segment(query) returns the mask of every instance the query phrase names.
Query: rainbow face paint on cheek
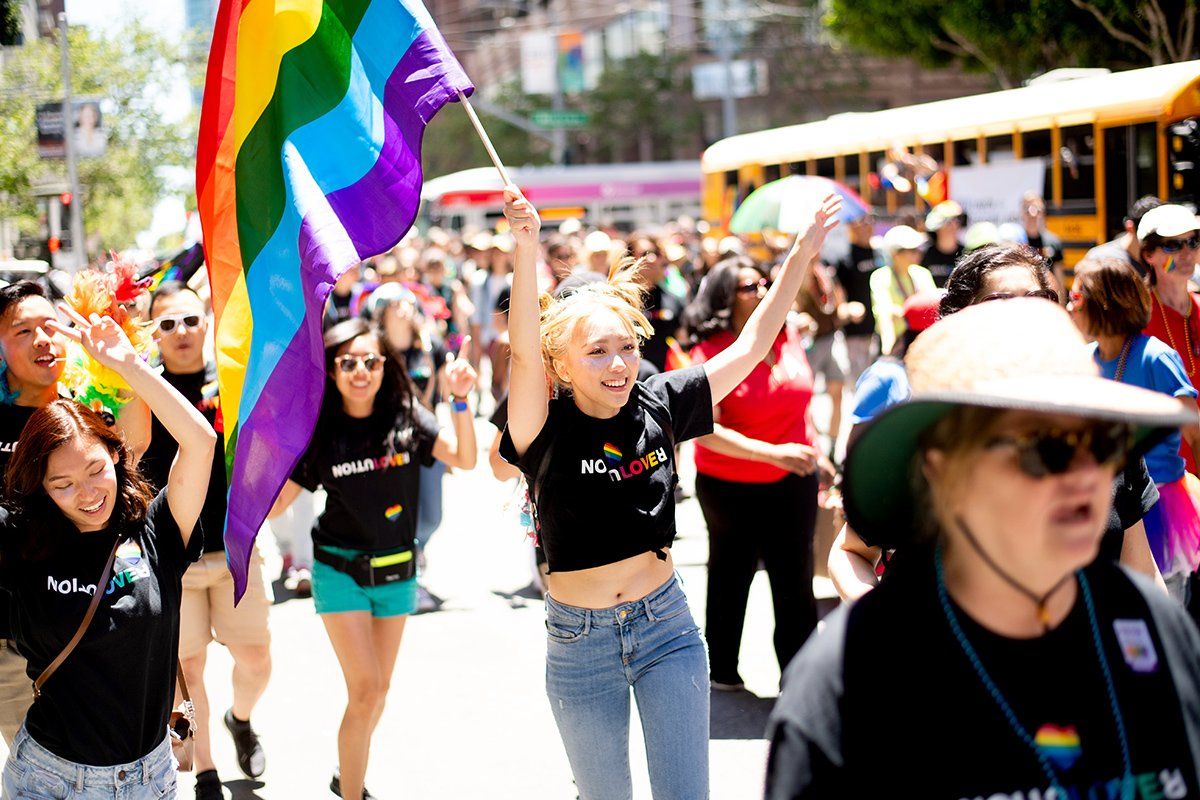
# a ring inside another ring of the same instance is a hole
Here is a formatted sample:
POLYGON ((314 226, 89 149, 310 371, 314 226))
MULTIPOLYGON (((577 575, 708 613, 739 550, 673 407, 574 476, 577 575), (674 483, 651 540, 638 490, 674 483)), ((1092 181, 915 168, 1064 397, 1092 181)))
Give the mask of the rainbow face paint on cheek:
POLYGON ((1176 269, 1176 261, 1174 256, 1170 256, 1164 268, 1164 273, 1173 273, 1176 269))

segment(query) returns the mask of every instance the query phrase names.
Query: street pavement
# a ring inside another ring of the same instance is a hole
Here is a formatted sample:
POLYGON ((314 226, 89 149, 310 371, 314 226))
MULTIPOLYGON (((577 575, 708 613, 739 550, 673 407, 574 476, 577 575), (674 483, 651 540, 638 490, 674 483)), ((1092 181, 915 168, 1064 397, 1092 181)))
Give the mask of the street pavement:
MULTIPOLYGON (((381 800, 569 800, 578 797, 544 692, 544 611, 542 601, 527 590, 531 577, 530 546, 517 525, 515 484, 494 481, 484 453, 476 470, 446 476, 444 522, 428 546, 424 583, 444 602, 438 611, 414 616, 408 622, 386 709, 374 738, 366 786, 381 800)), ((245 780, 237 768, 232 742, 218 718, 231 703, 230 659, 223 646, 210 645, 206 682, 213 710, 213 747, 217 766, 232 798, 325 798, 336 759, 336 735, 346 696, 340 669, 310 599, 289 598, 279 583, 271 618, 274 676, 252 719, 264 745, 269 769, 258 781, 245 780)), ((771 644, 773 619, 765 573, 759 572, 751 592, 741 659, 747 692, 713 694, 710 744, 712 800, 743 800, 762 796, 766 751, 764 724, 778 690, 779 674, 771 644)), ((679 538, 673 552, 697 621, 703 621, 707 540, 702 515, 694 498, 677 505, 679 538)), ((635 799, 650 799, 645 756, 636 715, 630 732, 635 799)), ((271 576, 278 575, 279 555, 269 534, 260 538, 271 576)), ((685 485, 691 487, 691 454, 686 450, 680 461, 685 485)), ((179 796, 192 797, 192 775, 182 775, 179 796)), ((481 447, 490 442, 494 429, 480 422, 481 447)))

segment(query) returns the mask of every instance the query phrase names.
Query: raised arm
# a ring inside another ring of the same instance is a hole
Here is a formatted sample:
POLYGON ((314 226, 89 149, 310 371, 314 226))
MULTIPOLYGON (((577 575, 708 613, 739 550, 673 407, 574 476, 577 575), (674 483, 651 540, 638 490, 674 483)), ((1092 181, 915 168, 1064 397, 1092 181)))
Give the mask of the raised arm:
POLYGON ((540 313, 536 268, 539 251, 540 219, 536 210, 521 194, 517 187, 510 185, 505 188, 505 210, 515 242, 514 269, 510 300, 509 322, 510 368, 508 429, 518 455, 522 455, 540 432, 547 418, 548 389, 546 373, 541 354, 540 313))
POLYGON ((216 434, 198 410, 148 365, 135 351, 119 325, 110 318, 94 315, 86 320, 65 304, 60 308, 76 323, 73 329, 54 321, 47 323, 65 335, 81 343, 90 355, 103 365, 111 368, 127 381, 135 394, 144 401, 180 447, 170 470, 166 492, 168 505, 181 533, 186 548, 205 501, 216 443, 216 434))
MULTIPOLYGON (((449 434, 443 430, 435 442, 432 453, 434 457, 449 466, 469 470, 475 467, 477 459, 477 446, 473 414, 469 408, 468 396, 476 381, 476 374, 466 357, 456 358, 448 352, 444 373, 444 385, 450 396, 454 434, 449 434)), ((470 336, 464 339, 464 349, 470 345, 470 336)))
POLYGON ((774 284, 749 319, 735 342, 706 362, 705 368, 715 406, 745 379, 757 364, 765 358, 783 325, 790 307, 805 279, 814 259, 818 256, 828 231, 837 225, 841 201, 839 195, 831 194, 823 201, 807 230, 798 236, 774 284))

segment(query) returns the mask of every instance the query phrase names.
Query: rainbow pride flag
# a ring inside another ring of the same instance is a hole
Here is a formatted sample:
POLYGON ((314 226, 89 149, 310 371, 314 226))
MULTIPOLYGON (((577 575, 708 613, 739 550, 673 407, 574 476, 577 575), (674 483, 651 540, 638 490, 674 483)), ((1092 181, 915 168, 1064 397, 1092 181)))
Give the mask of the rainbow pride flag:
POLYGON ((252 543, 276 496, 310 441, 323 393, 322 310, 332 285, 347 268, 396 244, 412 224, 417 211, 422 180, 420 156, 424 128, 443 105, 474 89, 420 0, 221 0, 209 60, 197 151, 197 194, 216 321, 216 349, 230 489, 224 540, 238 600, 244 592, 252 543))

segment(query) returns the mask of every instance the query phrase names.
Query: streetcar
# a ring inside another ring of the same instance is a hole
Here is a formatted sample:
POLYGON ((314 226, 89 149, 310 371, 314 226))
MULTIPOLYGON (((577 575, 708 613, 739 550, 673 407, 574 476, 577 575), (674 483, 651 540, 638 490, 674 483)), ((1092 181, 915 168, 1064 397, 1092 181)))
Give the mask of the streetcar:
MULTIPOLYGON (((610 225, 626 232, 659 227, 665 222, 682 216, 699 217, 701 180, 699 161, 670 161, 592 165, 544 166, 509 168, 510 177, 537 208, 544 222, 555 223, 576 218, 587 225, 610 225)), ((503 184, 495 168, 469 169, 426 180, 422 190, 421 223, 459 231, 492 229, 503 216, 503 184)))
POLYGON ((1022 192, 1031 191, 1045 196, 1048 228, 1063 240, 1066 264, 1073 265, 1091 247, 1120 233, 1127 208, 1139 197, 1150 194, 1177 202, 1195 203, 1200 155, 1200 60, 1114 73, 1096 69, 1046 75, 1021 88, 871 112, 840 114, 824 120, 729 137, 712 144, 702 156, 704 218, 717 227, 725 226, 737 205, 752 189, 788 174, 822 175, 855 189, 881 213, 925 212, 930 204, 945 196, 960 202, 973 219, 1000 223, 1017 218, 1022 192), (920 191, 934 186, 939 194, 920 191))

